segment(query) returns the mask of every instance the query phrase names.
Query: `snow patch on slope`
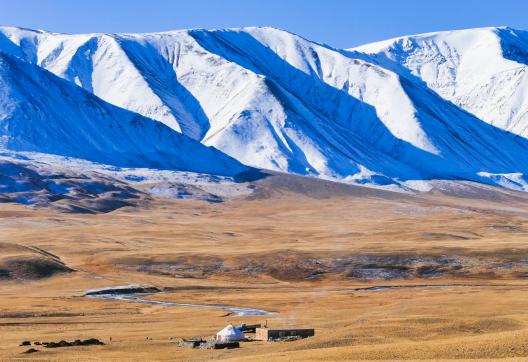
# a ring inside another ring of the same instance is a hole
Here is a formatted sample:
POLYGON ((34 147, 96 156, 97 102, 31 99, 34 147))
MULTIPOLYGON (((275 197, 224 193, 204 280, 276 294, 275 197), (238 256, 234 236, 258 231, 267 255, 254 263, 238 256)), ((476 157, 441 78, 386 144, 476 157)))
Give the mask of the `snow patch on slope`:
POLYGON ((500 28, 484 28, 432 33, 397 38, 377 43, 364 45, 352 50, 371 54, 373 60, 391 69, 397 69, 420 80, 443 97, 485 121, 500 128, 525 137, 528 137, 528 102, 526 97, 528 90, 526 71, 528 60, 528 33, 506 27, 500 28))
MULTIPOLYGON (((145 34, 101 34, 69 35, 2 27, 0 31, 0 49, 19 62, 37 65, 68 81, 74 96, 69 98, 53 93, 65 102, 52 108, 79 108, 86 118, 92 115, 79 100, 77 85, 96 96, 90 99, 99 104, 99 98, 133 112, 124 118, 140 114, 154 119, 183 134, 177 144, 153 141, 150 133, 125 132, 131 137, 126 142, 113 131, 104 130, 110 137, 84 131, 90 138, 102 143, 84 153, 69 144, 52 152, 116 164, 113 153, 101 150, 117 148, 120 163, 127 152, 150 167, 165 167, 172 162, 180 168, 226 174, 232 166, 237 173, 243 167, 226 156, 191 142, 190 138, 217 149, 250 166, 352 183, 406 189, 405 183, 412 180, 459 179, 505 185, 510 184, 490 175, 524 174, 527 169, 527 142, 501 129, 520 134, 527 128, 513 116, 523 114, 524 64, 528 61, 525 33, 506 28, 492 28, 404 37, 347 51, 331 48, 278 29, 257 27, 208 31, 199 29, 145 34), (157 156, 139 157, 138 150, 154 150, 157 156), (223 165, 211 169, 211 156, 223 165), (509 112, 508 121, 500 118, 509 112)), ((39 105, 39 115, 44 113, 37 96, 30 99, 20 91, 21 102, 5 102, 5 113, 23 119, 22 107, 39 105)), ((39 131, 53 139, 57 130, 64 131, 75 124, 62 120, 65 128, 39 131)), ((44 143, 32 150, 49 152, 44 143)), ((61 115, 53 112, 54 125, 61 115)), ((41 88, 34 93, 54 91, 41 88)))

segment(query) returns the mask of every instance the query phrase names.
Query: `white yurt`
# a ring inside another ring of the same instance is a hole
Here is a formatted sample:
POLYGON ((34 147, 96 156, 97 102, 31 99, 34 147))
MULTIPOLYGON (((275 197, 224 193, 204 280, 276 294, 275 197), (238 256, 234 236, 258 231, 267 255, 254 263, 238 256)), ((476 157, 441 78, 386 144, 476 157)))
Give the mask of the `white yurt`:
POLYGON ((237 329, 231 324, 230 324, 216 334, 216 338, 217 342, 231 342, 242 341, 246 338, 245 337, 243 332, 237 329))

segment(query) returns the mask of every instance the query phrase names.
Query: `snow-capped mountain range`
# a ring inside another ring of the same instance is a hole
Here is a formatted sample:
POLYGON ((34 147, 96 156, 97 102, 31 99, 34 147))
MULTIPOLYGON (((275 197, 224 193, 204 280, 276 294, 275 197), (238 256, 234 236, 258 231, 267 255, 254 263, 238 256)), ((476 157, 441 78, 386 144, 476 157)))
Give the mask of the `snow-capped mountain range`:
POLYGON ((251 28, 216 30, 188 30, 141 34, 98 34, 68 35, 10 27, 0 27, 0 147, 13 151, 39 152, 79 158, 118 166, 172 169, 231 175, 248 170, 247 166, 361 184, 400 185, 418 180, 446 179, 479 181, 519 189, 526 188, 528 169, 528 79, 525 73, 528 62, 528 32, 505 28, 483 28, 403 37, 346 50, 312 42, 289 32, 272 28, 251 28))

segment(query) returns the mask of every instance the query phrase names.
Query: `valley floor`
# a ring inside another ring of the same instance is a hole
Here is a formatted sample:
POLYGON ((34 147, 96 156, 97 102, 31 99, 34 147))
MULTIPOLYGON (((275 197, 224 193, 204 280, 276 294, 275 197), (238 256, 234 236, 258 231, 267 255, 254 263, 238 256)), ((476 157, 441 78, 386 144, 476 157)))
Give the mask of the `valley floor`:
POLYGON ((489 359, 526 360, 528 356, 528 312, 525 305, 528 292, 528 195, 498 190, 476 195, 449 196, 437 194, 414 196, 387 192, 357 195, 306 195, 285 190, 250 199, 242 198, 219 203, 185 200, 155 200, 147 207, 123 208, 103 215, 70 214, 6 203, 0 205, 0 360, 257 360, 296 360, 489 359), (192 350, 179 348, 176 343, 181 337, 210 336, 229 323, 265 323, 274 327, 315 327, 316 336, 300 341, 279 343, 249 342, 234 350, 192 350), (154 305, 82 297, 86 290, 131 284, 153 285, 164 291, 146 298, 177 303, 220 304, 274 311, 269 316, 238 316, 219 309, 154 305), (17 345, 23 341, 69 341, 79 338, 100 338, 106 345, 50 349, 34 346, 40 352, 23 354, 30 347, 17 345), (394 288, 369 288, 377 286, 398 286, 394 288))

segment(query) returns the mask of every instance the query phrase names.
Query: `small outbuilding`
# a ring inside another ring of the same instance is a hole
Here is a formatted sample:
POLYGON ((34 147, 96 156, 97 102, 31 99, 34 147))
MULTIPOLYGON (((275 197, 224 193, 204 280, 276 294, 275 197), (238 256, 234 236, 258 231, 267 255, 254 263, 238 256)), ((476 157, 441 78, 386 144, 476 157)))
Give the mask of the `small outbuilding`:
POLYGON ((245 336, 243 332, 235 327, 231 324, 230 324, 216 334, 216 341, 222 343, 245 341, 245 336))
POLYGON ((309 337, 314 336, 315 332, 313 328, 289 328, 285 329, 273 328, 256 328, 255 339, 264 341, 285 339, 290 338, 298 338, 300 339, 309 337))

